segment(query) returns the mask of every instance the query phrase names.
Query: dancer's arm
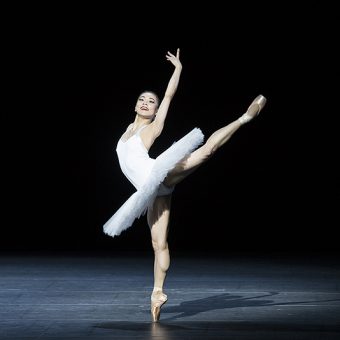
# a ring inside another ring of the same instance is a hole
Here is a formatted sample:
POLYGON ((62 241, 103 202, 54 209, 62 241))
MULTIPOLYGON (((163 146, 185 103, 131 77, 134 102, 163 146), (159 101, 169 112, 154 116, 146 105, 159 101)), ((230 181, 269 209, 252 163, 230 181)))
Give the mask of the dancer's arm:
POLYGON ((176 67, 169 81, 164 97, 161 102, 154 120, 152 123, 155 136, 159 136, 163 129, 165 121, 170 104, 173 97, 176 92, 178 85, 182 69, 182 65, 180 61, 179 56, 180 51, 178 47, 176 54, 176 56, 168 52, 166 57, 168 61, 169 61, 176 67))

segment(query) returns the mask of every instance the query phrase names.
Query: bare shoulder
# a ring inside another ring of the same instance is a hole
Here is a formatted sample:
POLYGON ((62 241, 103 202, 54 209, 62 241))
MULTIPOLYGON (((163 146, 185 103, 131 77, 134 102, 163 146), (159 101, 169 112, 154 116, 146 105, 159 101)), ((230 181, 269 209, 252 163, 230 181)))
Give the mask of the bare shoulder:
POLYGON ((131 125, 130 123, 124 132, 121 137, 122 140, 125 141, 131 136, 131 132, 133 124, 132 122, 131 125))

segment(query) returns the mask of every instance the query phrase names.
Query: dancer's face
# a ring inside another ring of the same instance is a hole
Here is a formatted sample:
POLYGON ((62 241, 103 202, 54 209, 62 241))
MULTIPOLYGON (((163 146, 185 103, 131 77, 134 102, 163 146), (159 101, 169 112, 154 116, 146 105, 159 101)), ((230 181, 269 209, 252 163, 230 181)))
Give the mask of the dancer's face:
POLYGON ((158 99, 156 95, 150 92, 143 92, 138 98, 135 108, 136 113, 141 116, 145 118, 153 118, 155 115, 157 111, 158 107, 158 99))

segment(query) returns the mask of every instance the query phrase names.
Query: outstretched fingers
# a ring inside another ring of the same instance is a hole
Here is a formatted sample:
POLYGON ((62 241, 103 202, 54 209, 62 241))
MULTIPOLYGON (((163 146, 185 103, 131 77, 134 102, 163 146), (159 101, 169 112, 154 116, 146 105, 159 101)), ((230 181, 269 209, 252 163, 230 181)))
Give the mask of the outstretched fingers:
POLYGON ((179 54, 180 56, 180 50, 178 47, 176 54, 176 56, 170 52, 168 50, 166 57, 167 60, 171 62, 174 66, 180 65, 179 54))
POLYGON ((175 55, 174 55, 170 52, 168 51, 166 56, 167 60, 170 60, 176 58, 175 55))

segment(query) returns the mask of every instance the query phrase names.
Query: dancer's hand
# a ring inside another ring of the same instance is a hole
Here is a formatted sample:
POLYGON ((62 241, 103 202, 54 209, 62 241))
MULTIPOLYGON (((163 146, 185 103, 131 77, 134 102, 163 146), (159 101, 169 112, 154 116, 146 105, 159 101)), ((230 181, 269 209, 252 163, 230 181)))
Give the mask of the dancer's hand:
POLYGON ((168 51, 166 56, 167 60, 171 62, 176 68, 181 67, 182 67, 182 65, 179 58, 180 53, 180 49, 178 47, 177 49, 176 56, 171 53, 168 51))

